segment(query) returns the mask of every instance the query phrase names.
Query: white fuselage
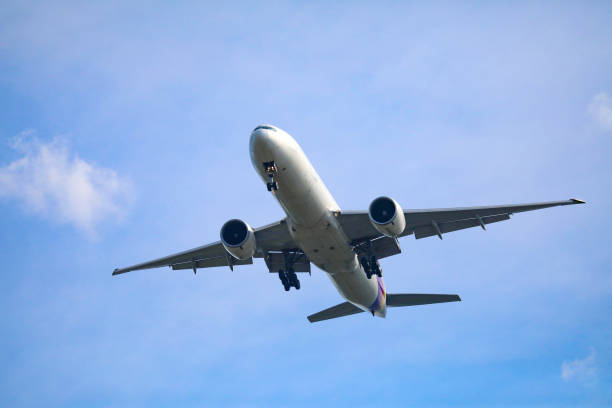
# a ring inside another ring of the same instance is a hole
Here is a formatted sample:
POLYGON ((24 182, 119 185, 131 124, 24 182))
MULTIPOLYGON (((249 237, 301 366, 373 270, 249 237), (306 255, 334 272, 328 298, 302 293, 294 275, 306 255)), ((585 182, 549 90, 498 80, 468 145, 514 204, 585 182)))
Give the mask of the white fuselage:
POLYGON ((340 210, 338 205, 324 184, 297 142, 287 133, 276 127, 266 125, 253 131, 250 138, 250 152, 252 164, 265 182, 270 181, 262 163, 274 161, 277 169, 274 179, 278 185, 278 190, 272 192, 287 215, 287 226, 291 235, 312 263, 327 273, 341 295, 350 302, 364 310, 384 318, 386 311, 386 296, 383 279, 374 277, 368 279, 348 239, 335 216, 340 210))

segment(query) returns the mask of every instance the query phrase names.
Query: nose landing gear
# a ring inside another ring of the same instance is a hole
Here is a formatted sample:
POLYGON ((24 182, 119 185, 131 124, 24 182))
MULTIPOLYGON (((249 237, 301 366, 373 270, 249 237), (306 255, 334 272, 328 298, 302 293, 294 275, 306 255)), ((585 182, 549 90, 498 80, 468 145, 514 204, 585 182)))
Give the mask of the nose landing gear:
POLYGON ((266 172, 269 178, 269 182, 267 184, 267 190, 269 191, 273 191, 271 190, 277 191, 278 189, 278 185, 276 181, 274 179, 274 175, 277 174, 277 168, 273 160, 269 162, 263 162, 264 171, 266 172))

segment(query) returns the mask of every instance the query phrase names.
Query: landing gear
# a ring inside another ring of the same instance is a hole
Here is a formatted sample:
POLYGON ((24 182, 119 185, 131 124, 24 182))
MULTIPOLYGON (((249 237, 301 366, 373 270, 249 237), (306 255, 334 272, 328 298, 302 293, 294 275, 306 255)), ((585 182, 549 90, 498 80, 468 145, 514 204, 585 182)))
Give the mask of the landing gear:
POLYGON ((363 256, 360 260, 362 266, 368 279, 371 279, 372 276, 375 275, 382 278, 382 270, 378 261, 376 257, 372 256, 368 258, 367 256, 363 256))
POLYGON ((371 256, 370 260, 370 264, 372 269, 373 274, 377 275, 378 277, 382 277, 382 271, 379 263, 376 257, 375 256, 371 256))
POLYGON ((290 289, 290 285, 288 281, 287 277, 284 271, 282 270, 283 269, 279 270, 278 274, 285 291, 289 291, 290 289))
POLYGON ((274 179, 275 174, 277 174, 277 168, 273 160, 269 162, 264 162, 262 163, 264 168, 264 170, 268 176, 269 180, 267 184, 267 190, 271 192, 272 190, 277 191, 278 189, 278 185, 276 181, 274 179))
MULTIPOLYGON (((367 240, 362 242, 361 242, 354 245, 353 250, 357 255, 360 263, 368 279, 371 279, 373 275, 380 277, 382 277, 382 270, 380 264, 376 255, 375 249, 372 244, 373 241, 367 240)), ((399 246, 397 253, 399 252, 399 246)))
POLYGON ((301 286, 296 274, 295 270, 293 266, 299 258, 299 253, 294 252, 288 251, 283 251, 284 269, 280 269, 278 272, 279 278, 281 281, 285 290, 285 291, 289 291, 292 286, 297 290, 299 290, 301 286))
POLYGON ((371 266, 370 267, 370 262, 367 257, 362 257, 360 260, 362 266, 368 279, 371 279, 372 275, 371 266))
POLYGON ((291 274, 292 276, 291 280, 293 287, 297 290, 299 290, 301 286, 300 283, 299 279, 297 277, 296 273, 291 268, 291 274))
POLYGON ((285 291, 289 291, 292 286, 297 290, 301 289, 300 288, 300 282, 293 268, 288 268, 286 271, 282 269, 278 271, 279 277, 285 290, 285 291))

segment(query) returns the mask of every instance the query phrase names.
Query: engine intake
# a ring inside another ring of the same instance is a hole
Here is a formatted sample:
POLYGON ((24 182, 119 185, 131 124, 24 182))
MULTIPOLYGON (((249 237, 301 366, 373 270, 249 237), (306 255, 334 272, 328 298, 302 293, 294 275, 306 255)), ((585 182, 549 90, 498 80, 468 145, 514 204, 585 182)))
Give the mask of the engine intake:
POLYGON ((244 221, 237 219, 233 219, 226 222, 222 227, 220 233, 221 242, 228 253, 238 260, 245 260, 250 258, 255 254, 256 246, 256 242, 253 229, 244 221))
POLYGON ((369 211, 369 217, 372 224, 381 234, 390 237, 396 237, 404 231, 406 223, 403 211, 396 201, 388 197, 383 196, 377 198, 370 204, 369 211))

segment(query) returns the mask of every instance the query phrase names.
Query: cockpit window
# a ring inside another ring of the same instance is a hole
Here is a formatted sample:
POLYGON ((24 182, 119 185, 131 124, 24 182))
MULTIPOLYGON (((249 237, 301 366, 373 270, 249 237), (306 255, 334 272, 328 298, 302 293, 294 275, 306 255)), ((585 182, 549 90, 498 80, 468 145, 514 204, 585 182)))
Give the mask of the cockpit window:
POLYGON ((273 127, 265 125, 262 125, 257 127, 252 131, 260 130, 258 129, 263 129, 275 131, 277 130, 273 127))

